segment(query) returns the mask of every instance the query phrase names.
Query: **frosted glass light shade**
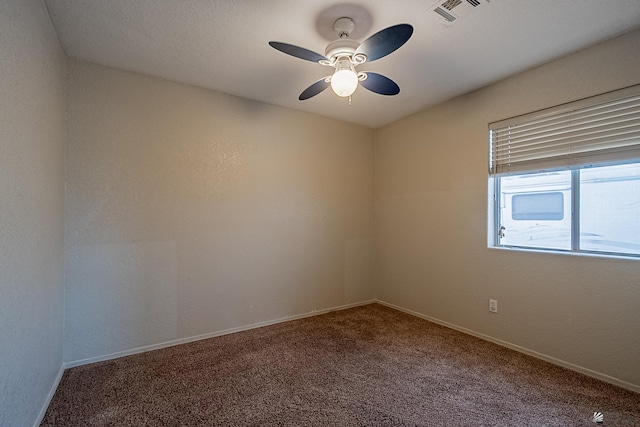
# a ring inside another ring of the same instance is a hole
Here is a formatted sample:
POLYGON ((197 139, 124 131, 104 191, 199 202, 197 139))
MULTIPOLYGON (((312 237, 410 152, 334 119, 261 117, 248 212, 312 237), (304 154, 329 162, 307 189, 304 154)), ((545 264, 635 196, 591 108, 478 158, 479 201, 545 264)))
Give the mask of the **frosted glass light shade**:
POLYGON ((331 79, 331 87, 336 94, 341 97, 347 97, 352 95, 358 86, 358 77, 351 63, 347 58, 339 61, 336 70, 331 79))

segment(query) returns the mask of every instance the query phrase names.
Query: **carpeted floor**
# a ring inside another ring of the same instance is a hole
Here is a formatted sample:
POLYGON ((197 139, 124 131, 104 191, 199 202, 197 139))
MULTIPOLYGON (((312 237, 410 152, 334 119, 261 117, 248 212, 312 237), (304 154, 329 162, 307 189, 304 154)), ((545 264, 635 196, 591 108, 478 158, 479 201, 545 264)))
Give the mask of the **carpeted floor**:
POLYGON ((604 412, 604 426, 640 426, 640 395, 487 342, 376 304, 360 307, 70 369, 66 371, 41 426, 591 426, 594 411, 604 412))

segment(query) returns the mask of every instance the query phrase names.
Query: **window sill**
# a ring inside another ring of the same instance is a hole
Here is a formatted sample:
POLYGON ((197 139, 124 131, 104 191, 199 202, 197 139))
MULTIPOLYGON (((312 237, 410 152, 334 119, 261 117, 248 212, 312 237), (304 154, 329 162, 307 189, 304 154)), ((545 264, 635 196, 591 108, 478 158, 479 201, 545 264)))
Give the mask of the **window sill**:
POLYGON ((493 250, 515 252, 537 253, 555 255, 567 255, 572 256, 593 258, 610 259, 618 259, 625 260, 640 261, 640 255, 608 253, 600 253, 583 251, 557 250, 538 248, 529 248, 513 246, 488 246, 488 249, 493 250))

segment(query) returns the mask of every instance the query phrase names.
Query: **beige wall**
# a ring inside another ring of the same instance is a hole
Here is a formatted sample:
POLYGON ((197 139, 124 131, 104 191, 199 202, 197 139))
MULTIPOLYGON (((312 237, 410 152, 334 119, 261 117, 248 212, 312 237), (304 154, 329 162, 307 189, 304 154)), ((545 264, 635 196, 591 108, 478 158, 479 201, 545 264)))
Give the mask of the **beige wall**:
POLYGON ((487 217, 488 123, 596 94, 640 83, 640 31, 632 33, 528 71, 483 89, 441 104, 377 130, 375 134, 377 278, 377 297, 381 300, 536 354, 622 384, 640 391, 640 264, 637 260, 522 252, 487 248, 487 217), (499 300, 499 314, 488 312, 488 298, 499 300))
POLYGON ((373 131, 366 128, 159 79, 80 62, 70 61, 67 164, 67 269, 65 361, 70 362, 205 334, 372 299, 373 225, 373 131))
POLYGON ((0 426, 30 426, 37 418, 60 372, 62 361, 64 258, 64 74, 65 59, 43 3, 39 0, 11 0, 0 2, 0 426))

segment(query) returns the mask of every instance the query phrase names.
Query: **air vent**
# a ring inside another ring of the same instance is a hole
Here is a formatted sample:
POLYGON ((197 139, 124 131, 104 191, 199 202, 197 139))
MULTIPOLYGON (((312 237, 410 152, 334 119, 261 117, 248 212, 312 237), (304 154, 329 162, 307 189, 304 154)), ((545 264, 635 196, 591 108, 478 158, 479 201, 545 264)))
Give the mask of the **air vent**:
POLYGON ((457 21, 464 17, 479 6, 484 5, 490 2, 490 0, 441 0, 431 6, 432 16, 435 16, 440 22, 445 24, 445 26, 451 26, 454 21, 457 21))
POLYGON ((449 22, 452 22, 457 18, 446 11, 439 7, 437 7, 434 11, 439 14, 446 20, 449 22))
POLYGON ((462 3, 462 0, 448 0, 441 4, 443 9, 451 10, 462 3))

